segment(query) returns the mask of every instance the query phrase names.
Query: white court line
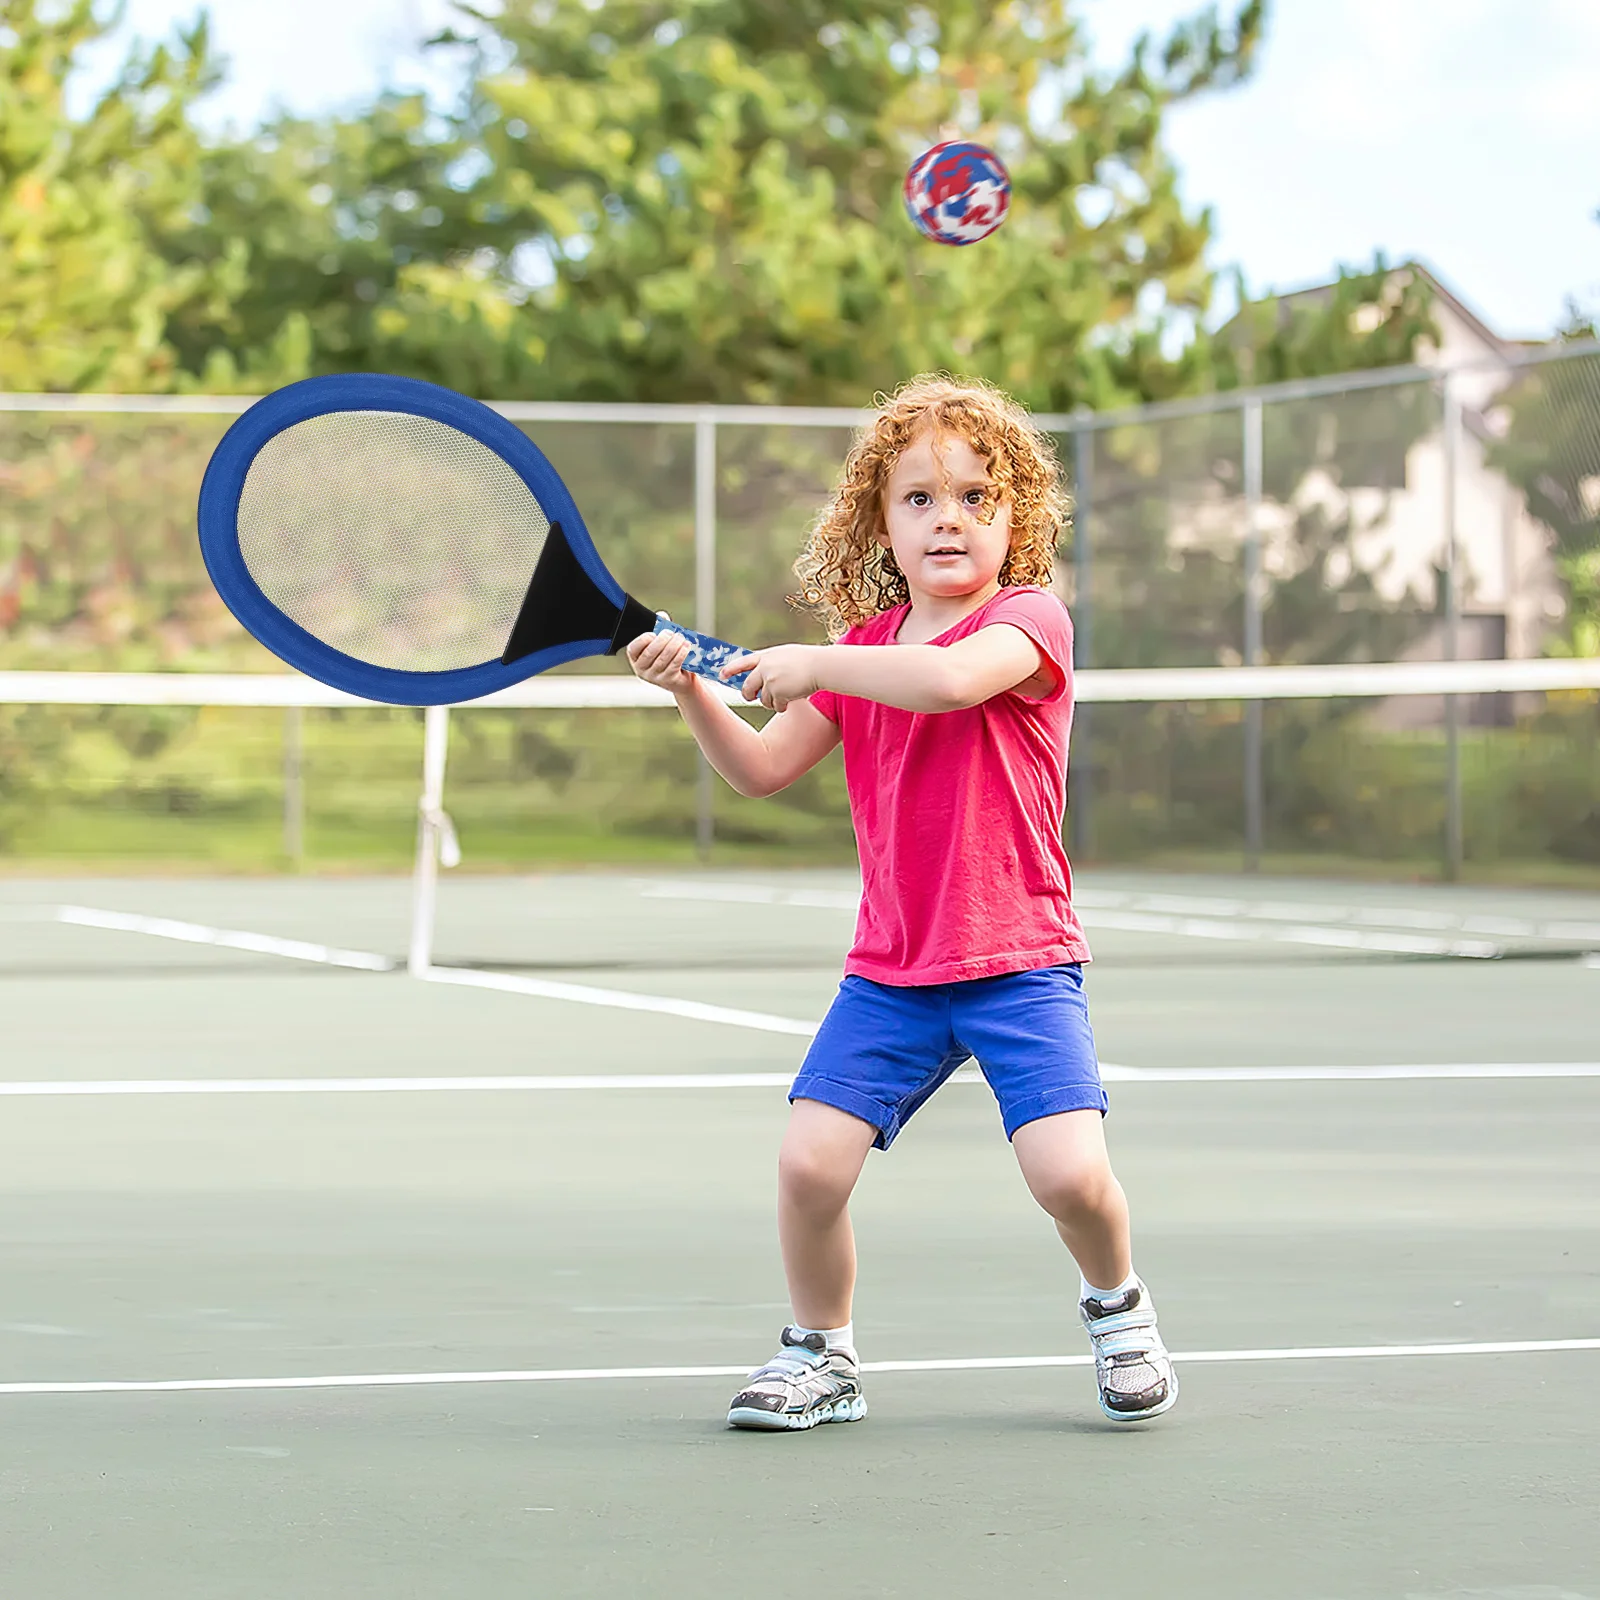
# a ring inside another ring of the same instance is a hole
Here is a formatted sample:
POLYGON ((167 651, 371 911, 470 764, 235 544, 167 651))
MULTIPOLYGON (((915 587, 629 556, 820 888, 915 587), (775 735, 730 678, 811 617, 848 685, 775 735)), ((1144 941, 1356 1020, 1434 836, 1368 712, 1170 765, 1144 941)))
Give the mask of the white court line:
POLYGON ((667 1015, 808 1038, 816 1033, 818 1024, 797 1019, 685 1000, 505 974, 446 967, 430 967, 420 974, 424 981, 520 994, 584 1004, 667 1015))
MULTIPOLYGON (((195 1095, 416 1093, 766 1089, 790 1087, 795 1077, 792 1072, 769 1073, 630 1074, 334 1078, 0 1081, 0 1098, 195 1095)), ((1101 1063, 1101 1076, 1107 1083, 1140 1084, 1572 1079, 1600 1078, 1600 1062, 1582 1063, 1484 1063, 1347 1066, 1285 1066, 1181 1069, 1140 1068, 1101 1063)), ((985 1081, 975 1068, 961 1068, 948 1081, 973 1085, 985 1081)))
POLYGON ((1172 894, 1108 891, 1083 888, 1075 896, 1077 903, 1089 910, 1116 909, 1258 919, 1267 921, 1317 924, 1352 923, 1362 926, 1564 940, 1600 940, 1600 922, 1567 920, 1539 921, 1524 918, 1394 907, 1368 907, 1340 904, 1210 898, 1172 894))
MULTIPOLYGON (((745 1377, 751 1369, 746 1365, 551 1369, 127 1381, 122 1380, 0 1383, 0 1396, 334 1389, 635 1380, 656 1380, 745 1377)), ((1273 1349, 1172 1352, 1177 1364, 1214 1364, 1550 1353, 1600 1350, 1600 1338, 1363 1346, 1295 1347, 1273 1349)), ((1022 1357, 966 1358, 862 1363, 864 1373, 887 1373, 1047 1369, 1092 1365, 1092 1354, 1022 1357)))
POLYGON ((1492 959, 1502 953, 1502 947, 1484 940, 1445 939, 1401 932, 1369 933, 1340 928, 1309 925, 1294 926, 1173 916, 1144 912, 1125 912, 1085 909, 1084 921, 1089 930, 1107 929, 1246 942, 1272 942, 1385 953, 1448 956, 1473 959, 1492 959))
MULTIPOLYGON (((667 1015, 808 1038, 815 1034, 818 1024, 792 1018, 660 996, 504 974, 446 967, 430 967, 419 975, 427 982, 500 991, 582 1004, 667 1015)), ((375 953, 337 949, 311 943, 148 916, 76 906, 62 906, 55 909, 56 920, 73 925, 141 934, 350 968, 387 972, 397 967, 392 959, 375 953)))
POLYGON ((786 889, 742 883, 701 883, 690 880, 643 880, 638 890, 643 898, 697 900, 733 903, 790 905, 855 912, 860 905, 859 891, 786 889))
MULTIPOLYGON (((1176 916, 1147 911, 1123 912, 1099 909, 1084 895, 1076 902, 1088 927, 1244 942, 1283 942, 1388 953, 1442 955, 1488 959, 1500 954, 1500 947, 1483 940, 1448 940, 1407 933, 1375 934, 1311 925, 1283 929, 1274 923, 1258 926, 1247 920, 1220 920, 1220 916, 1176 916)), ((860 897, 838 891, 787 891, 742 884, 705 886, 671 883, 653 884, 640 891, 644 898, 716 901, 726 903, 800 906, 855 911, 860 897)), ((1240 903, 1197 899, 1193 907, 1246 919, 1249 911, 1240 903)))
POLYGON ((0 1097, 59 1097, 197 1095, 503 1092, 590 1090, 604 1091, 661 1089, 786 1088, 794 1081, 792 1073, 490 1076, 475 1077, 218 1079, 29 1081, 0 1082, 0 1097))
POLYGON ((65 904, 55 909, 55 920, 70 925, 133 933, 361 970, 391 971, 396 963, 388 958, 374 953, 341 949, 308 942, 240 931, 215 928, 188 922, 65 904))
MULTIPOLYGON (((1538 922, 1522 918, 1444 913, 1395 907, 1380 908, 1080 889, 1073 901, 1090 927, 1239 940, 1274 940, 1397 953, 1438 954, 1489 958, 1499 953, 1498 947, 1481 939, 1425 938, 1427 932, 1600 943, 1600 923, 1565 920, 1538 922), (1329 924, 1347 924, 1394 931, 1392 938, 1355 933, 1329 924), (1247 925, 1255 920, 1268 925, 1257 929, 1247 925), (1284 922, 1299 925, 1282 931, 1284 922)), ((858 891, 781 889, 748 883, 700 883, 693 880, 643 880, 640 894, 646 898, 780 905, 855 911, 860 900, 858 891)))
POLYGON ((1183 1068, 1146 1068, 1101 1066, 1101 1075, 1107 1082, 1182 1083, 1189 1082, 1234 1083, 1441 1080, 1455 1079, 1506 1080, 1600 1078, 1600 1062, 1544 1063, 1487 1063, 1389 1064, 1342 1066, 1292 1066, 1183 1068))
MULTIPOLYGON (((681 1018, 804 1038, 814 1038, 820 1023, 694 1001, 514 975, 447 967, 430 967, 420 975, 424 981, 681 1018)), ((53 913, 62 923, 148 935, 370 971, 392 971, 396 963, 381 955, 143 915, 76 906, 60 906, 53 913)), ((1345 945, 1361 940, 1361 947, 1411 951, 1436 942, 1395 935, 1376 943, 1376 936, 1351 934, 1343 930, 1286 929, 1279 937, 1299 940, 1321 932, 1330 934, 1329 942, 1345 945)), ((1271 1073, 1285 1079, 1294 1076, 1423 1076, 1401 1067, 1390 1069, 1213 1069, 1241 1081, 1271 1073)), ((1426 1076, 1588 1076, 1587 1071, 1556 1072, 1531 1068, 1510 1073, 1478 1068, 1471 1071, 1433 1068, 1426 1076)), ((1258 936, 1227 922, 1210 925, 1230 938, 1258 936)), ((1148 1076, 1146 1069, 1120 1069, 1101 1063, 1107 1079, 1133 1074, 1148 1076)), ((1494 947, 1471 948, 1457 943, 1450 952, 1460 954, 1494 954, 1494 947)), ((1205 1081, 1199 1074, 1175 1070, 1171 1081, 1205 1081)), ((1184 919, 1181 931, 1194 931, 1198 919, 1184 919)), ((186 1092, 174 1089, 145 1092, 186 1092)))

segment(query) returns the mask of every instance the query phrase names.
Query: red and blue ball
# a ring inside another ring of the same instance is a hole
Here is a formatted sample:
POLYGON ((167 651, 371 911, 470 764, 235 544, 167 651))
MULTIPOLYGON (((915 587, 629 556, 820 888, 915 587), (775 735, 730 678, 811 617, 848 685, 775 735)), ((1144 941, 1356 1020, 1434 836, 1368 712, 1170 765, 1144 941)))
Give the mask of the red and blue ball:
POLYGON ((903 191, 907 212, 915 226, 926 237, 942 244, 967 245, 986 238, 1002 224, 1009 209, 1011 186, 1008 172, 998 157, 985 146, 965 140, 951 140, 937 144, 918 157, 907 173, 903 191))

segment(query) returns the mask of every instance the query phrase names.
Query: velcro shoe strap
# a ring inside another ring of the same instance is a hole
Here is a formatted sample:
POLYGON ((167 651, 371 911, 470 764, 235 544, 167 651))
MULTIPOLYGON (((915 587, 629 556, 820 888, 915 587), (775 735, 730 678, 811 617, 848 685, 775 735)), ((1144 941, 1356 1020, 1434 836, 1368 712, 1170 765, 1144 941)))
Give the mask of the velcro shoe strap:
POLYGON ((1158 1334, 1147 1323, 1140 1326, 1111 1331, 1102 1334, 1097 1328, 1094 1338, 1095 1347, 1098 1353, 1107 1357, 1133 1353, 1144 1355, 1165 1355, 1165 1348, 1158 1334))
POLYGON ((802 1347, 790 1347, 750 1374, 749 1382, 768 1377, 775 1377, 788 1381, 824 1366, 827 1358, 802 1347))
POLYGON ((1157 1321, 1155 1309, 1146 1298, 1145 1303, 1131 1310, 1102 1317, 1085 1324, 1091 1337, 1098 1341, 1105 1335, 1131 1329, 1153 1327, 1157 1321))

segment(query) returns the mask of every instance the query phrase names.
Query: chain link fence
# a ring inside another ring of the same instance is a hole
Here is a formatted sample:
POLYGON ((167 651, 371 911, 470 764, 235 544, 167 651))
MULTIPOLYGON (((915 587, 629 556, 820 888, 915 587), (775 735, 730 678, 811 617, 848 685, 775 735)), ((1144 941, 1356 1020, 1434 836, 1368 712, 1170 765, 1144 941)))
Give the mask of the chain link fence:
MULTIPOLYGON (((1600 654, 1600 348, 1572 345, 1440 373, 1407 367, 1111 414, 1049 417, 1078 504, 1057 580, 1075 615, 1079 667, 1165 667, 1600 654)), ((1600 814, 1587 755, 1597 740, 1596 707, 1582 696, 1497 695, 1381 701, 1081 706, 1075 734, 1070 821, 1074 850, 1086 860, 1325 867, 1372 862, 1447 875, 1505 863, 1600 865, 1600 814)), ((237 628, 205 579, 192 514, 207 456, 244 399, 0 396, 0 668, 273 670, 276 664, 237 628)), ((566 478, 608 563, 632 592, 699 626, 753 645, 821 633, 787 604, 793 559, 832 485, 860 413, 796 409, 506 405, 566 478)), ((329 710, 289 716, 174 708, 60 708, 0 706, 0 850, 46 856, 75 850, 37 825, 43 799, 101 839, 173 834, 174 819, 232 818, 263 861, 286 816, 278 857, 355 860, 414 762, 414 717, 363 715, 359 737, 329 710)), ((647 854, 846 858, 851 843, 840 774, 830 763, 772 802, 746 802, 711 781, 682 730, 648 713, 475 710, 457 717, 451 801, 490 859, 647 854)), ((562 671, 627 671, 616 659, 582 662, 562 671)), ((409 832, 410 799, 395 812, 396 843, 409 832)))

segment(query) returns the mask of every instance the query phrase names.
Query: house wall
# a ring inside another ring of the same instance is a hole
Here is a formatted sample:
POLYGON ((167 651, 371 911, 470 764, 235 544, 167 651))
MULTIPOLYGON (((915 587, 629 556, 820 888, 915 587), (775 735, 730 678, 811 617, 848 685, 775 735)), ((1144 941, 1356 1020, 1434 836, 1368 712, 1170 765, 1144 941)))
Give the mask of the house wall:
MULTIPOLYGON (((1455 517, 1463 623, 1459 643, 1463 657, 1491 650, 1513 659, 1539 656, 1564 611, 1563 595, 1551 560, 1549 531, 1528 513, 1520 492, 1488 464, 1494 404, 1510 370, 1503 346, 1441 293, 1435 317, 1440 337, 1419 351, 1419 365, 1450 369, 1464 415, 1457 467, 1455 517)), ((1445 557, 1447 533, 1447 456, 1442 427, 1417 442, 1407 454, 1404 487, 1390 490, 1337 484, 1330 476, 1313 474, 1300 489, 1299 504, 1347 505, 1363 531, 1353 543, 1357 561, 1375 576, 1377 590, 1392 604, 1432 605, 1445 557)), ((1279 507, 1264 516, 1269 550, 1275 536, 1281 550, 1294 519, 1290 509, 1279 507)), ((1420 646, 1415 655, 1441 656, 1443 635, 1420 646)))

